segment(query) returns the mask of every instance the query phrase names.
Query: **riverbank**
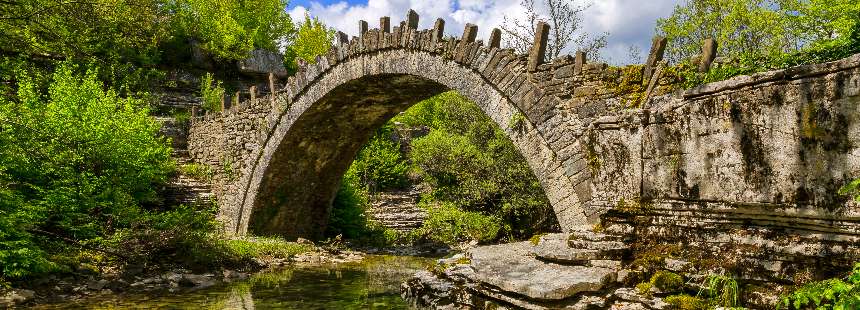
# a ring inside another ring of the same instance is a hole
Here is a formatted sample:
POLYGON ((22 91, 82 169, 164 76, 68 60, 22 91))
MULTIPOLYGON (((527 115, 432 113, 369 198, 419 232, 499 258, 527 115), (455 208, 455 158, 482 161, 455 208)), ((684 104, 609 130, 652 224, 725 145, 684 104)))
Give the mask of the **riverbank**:
POLYGON ((274 251, 270 251, 265 255, 258 254, 248 263, 243 265, 221 266, 207 269, 181 268, 147 268, 143 266, 108 267, 100 271, 86 268, 59 275, 50 275, 31 280, 13 284, 13 288, 0 291, 0 307, 30 307, 38 305, 54 305, 59 303, 84 302, 89 299, 109 299, 123 295, 146 294, 185 294, 247 280, 259 275, 285 268, 328 266, 359 263, 369 256, 437 257, 447 254, 450 249, 431 246, 354 247, 347 244, 334 244, 318 245, 300 238, 297 242, 286 242, 282 245, 290 247, 291 254, 285 256, 271 255, 274 251))

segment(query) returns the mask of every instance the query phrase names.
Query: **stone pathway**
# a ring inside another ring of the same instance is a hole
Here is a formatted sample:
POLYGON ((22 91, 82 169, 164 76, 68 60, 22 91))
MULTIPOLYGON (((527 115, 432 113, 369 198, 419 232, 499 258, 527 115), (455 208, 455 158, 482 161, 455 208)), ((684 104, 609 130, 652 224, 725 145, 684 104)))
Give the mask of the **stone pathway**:
POLYGON ((402 232, 406 232, 420 227, 423 223, 427 216, 426 211, 416 205, 420 196, 420 191, 413 189, 408 191, 386 192, 376 193, 371 200, 370 207, 367 211, 367 215, 372 219, 384 226, 391 229, 402 232))

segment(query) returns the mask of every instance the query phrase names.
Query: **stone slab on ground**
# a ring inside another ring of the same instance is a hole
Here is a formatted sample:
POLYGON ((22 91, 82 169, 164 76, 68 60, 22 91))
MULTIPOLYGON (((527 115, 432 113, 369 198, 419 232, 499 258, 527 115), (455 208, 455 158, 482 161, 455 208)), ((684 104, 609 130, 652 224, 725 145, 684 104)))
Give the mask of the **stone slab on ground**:
POLYGON ((527 241, 507 244, 478 247, 467 251, 466 255, 470 260, 477 281, 497 287, 502 290, 526 296, 533 299, 546 300, 558 300, 567 298, 583 292, 595 292, 604 288, 606 284, 613 282, 616 276, 616 272, 608 268, 577 266, 568 266, 540 261, 531 255, 532 244, 527 241))
POLYGON ((579 239, 575 239, 569 234, 560 233, 558 234, 548 234, 541 237, 538 243, 531 250, 532 254, 541 259, 564 264, 589 266, 600 267, 609 267, 605 265, 593 264, 588 261, 597 260, 616 260, 621 258, 627 252, 627 247, 623 243, 615 241, 584 241, 579 239), (573 241, 579 248, 573 248, 568 244, 573 241))

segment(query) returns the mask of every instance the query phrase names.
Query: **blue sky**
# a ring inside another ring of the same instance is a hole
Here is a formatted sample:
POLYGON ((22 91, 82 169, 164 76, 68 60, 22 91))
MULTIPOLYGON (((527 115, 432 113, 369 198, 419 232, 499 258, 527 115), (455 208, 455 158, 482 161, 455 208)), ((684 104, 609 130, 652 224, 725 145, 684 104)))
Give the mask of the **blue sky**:
MULTIPOLYGON (((357 31, 358 20, 367 20, 371 28, 378 27, 378 19, 382 16, 390 16, 392 25, 398 24, 410 8, 416 10, 420 16, 419 28, 430 28, 434 20, 440 17, 446 20, 446 34, 460 36, 466 23, 473 23, 479 26, 479 38, 487 38, 492 28, 500 26, 506 17, 511 18, 522 17, 526 11, 519 6, 520 0, 338 0, 291 0, 288 9, 294 20, 300 20, 305 13, 318 17, 330 26, 354 36, 357 31)), ((608 32, 608 47, 602 52, 601 59, 614 64, 623 64, 632 62, 629 51, 632 46, 641 50, 640 57, 645 58, 654 33, 656 19, 670 15, 673 7, 684 0, 570 0, 578 4, 589 3, 593 4, 582 14, 582 32, 596 34, 608 32)), ((537 4, 543 0, 536 0, 537 4)))

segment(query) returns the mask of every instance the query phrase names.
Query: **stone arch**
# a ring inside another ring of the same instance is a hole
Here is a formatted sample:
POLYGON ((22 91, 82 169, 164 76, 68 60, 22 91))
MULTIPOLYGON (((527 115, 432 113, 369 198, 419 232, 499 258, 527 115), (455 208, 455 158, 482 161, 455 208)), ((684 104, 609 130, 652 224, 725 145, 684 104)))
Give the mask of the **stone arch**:
POLYGON ((330 206, 342 176, 359 149, 382 123, 421 100, 450 89, 456 90, 473 101, 507 133, 539 179, 560 221, 565 224, 586 222, 585 216, 572 199, 570 181, 559 172, 561 166, 548 142, 530 122, 510 124, 515 114, 523 113, 501 89, 481 72, 429 52, 404 49, 394 49, 354 56, 328 68, 290 99, 291 91, 276 96, 278 102, 290 102, 278 118, 266 141, 255 154, 257 161, 251 165, 239 209, 235 215, 234 232, 241 234, 250 230, 260 234, 278 234, 288 236, 319 236, 324 228, 330 206))
MULTIPOLYGON (((259 234, 276 234, 288 237, 320 237, 328 218, 328 213, 342 176, 359 149, 379 126, 396 114, 419 101, 447 90, 455 90, 471 100, 504 131, 524 157, 541 184, 563 229, 567 230, 595 222, 599 211, 586 212, 591 196, 590 174, 580 141, 572 129, 580 130, 583 126, 579 120, 560 108, 557 86, 543 84, 558 84, 574 74, 572 60, 564 60, 565 68, 553 74, 549 64, 543 64, 543 49, 535 48, 529 57, 514 54, 513 50, 498 48, 498 38, 491 38, 489 48, 475 40, 476 26, 467 24, 463 39, 441 37, 443 23, 437 21, 435 29, 420 31, 415 29, 417 22, 410 21, 391 31, 375 29, 367 31, 347 42, 344 34, 339 33, 339 43, 313 64, 301 64, 298 72, 281 88, 270 82, 270 89, 280 89, 264 98, 254 98, 224 112, 195 119, 189 141, 196 158, 212 165, 238 167, 216 192, 219 203, 219 216, 229 232, 241 235, 249 231, 259 234)), ((546 45, 546 32, 539 37, 536 47, 546 45)))

